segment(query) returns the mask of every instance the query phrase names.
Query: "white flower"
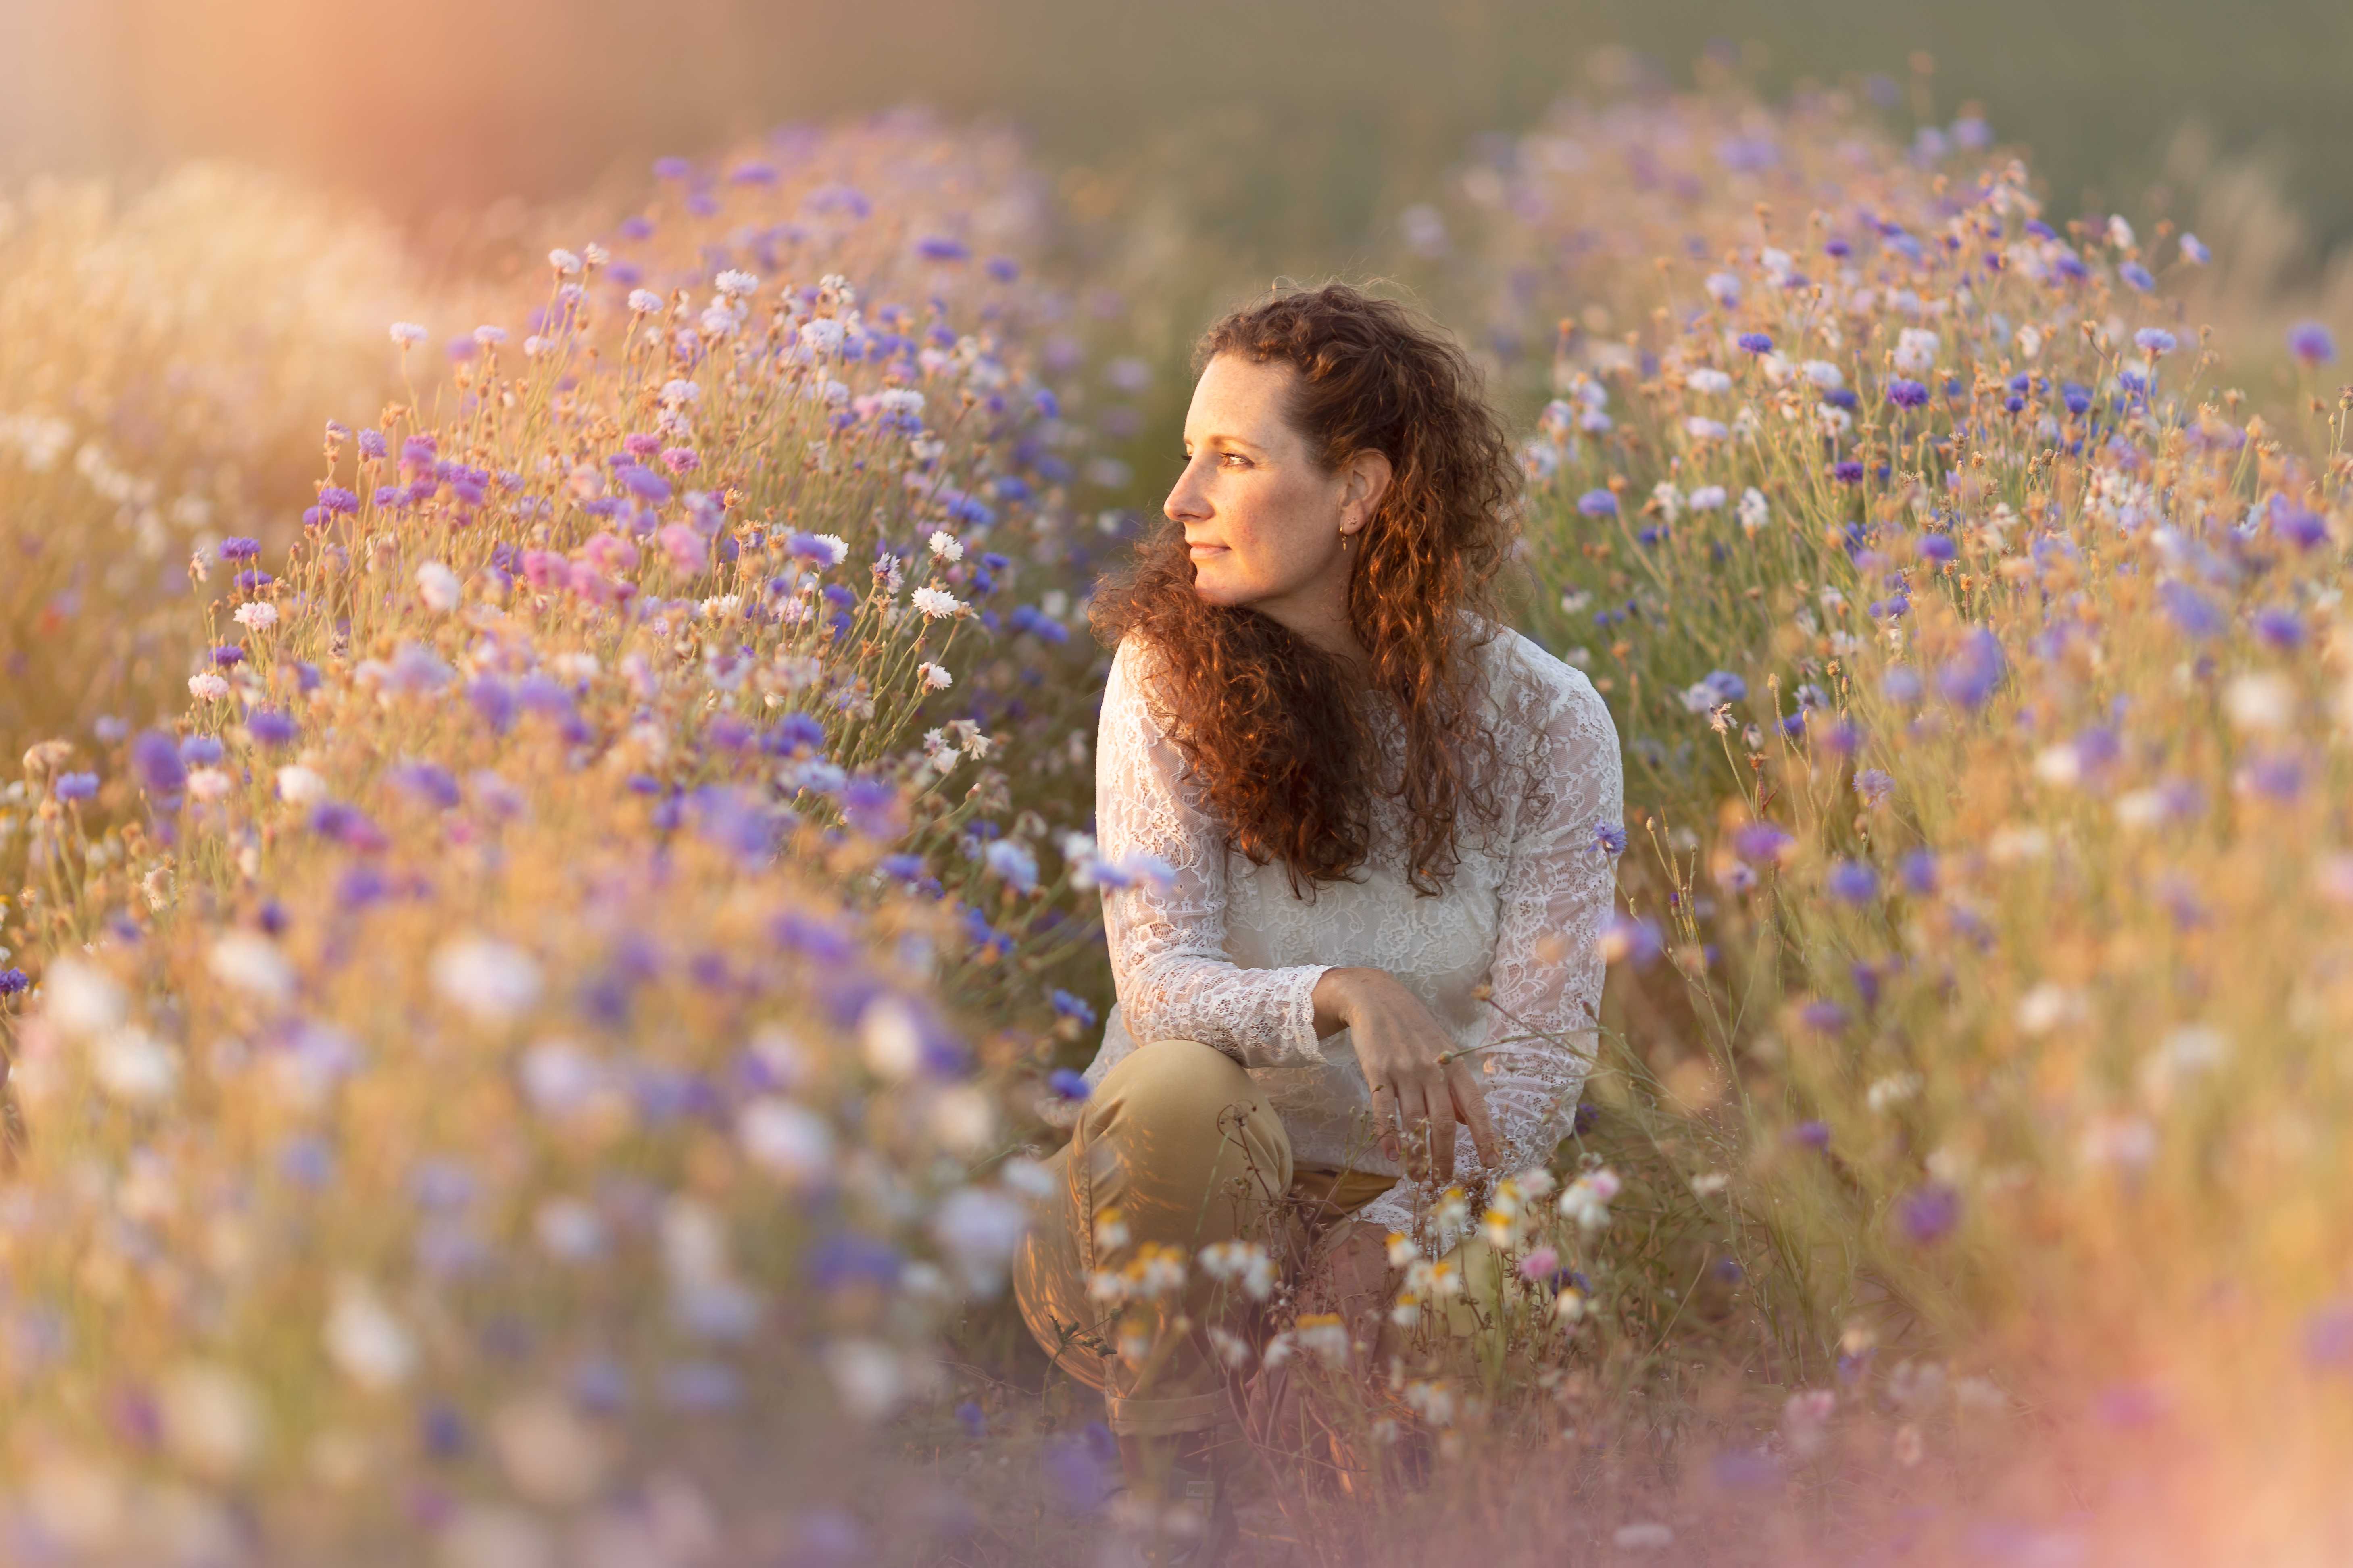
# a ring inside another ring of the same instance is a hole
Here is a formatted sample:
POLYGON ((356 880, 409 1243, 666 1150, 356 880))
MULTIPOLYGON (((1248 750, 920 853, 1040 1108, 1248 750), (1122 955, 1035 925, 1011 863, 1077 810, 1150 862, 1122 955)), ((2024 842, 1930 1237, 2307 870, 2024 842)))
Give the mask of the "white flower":
POLYGON ((1577 1224, 1581 1229, 1590 1232, 1605 1226, 1609 1221, 1609 1204, 1621 1191, 1621 1182, 1615 1173, 1605 1166, 1581 1174, 1563 1192, 1557 1206, 1560 1215, 1577 1224))
POLYGON ((558 273, 566 276, 577 275, 582 269, 584 264, 581 257, 567 249, 558 247, 548 252, 548 262, 558 273))
POLYGON ((259 932, 240 930, 226 932, 214 942, 207 959, 212 974, 227 984, 265 1000, 282 1003, 292 994, 296 977, 294 969, 274 942, 259 932))
POLYGON ((187 684, 191 695, 199 700, 223 700, 229 695, 231 688, 227 679, 215 672, 207 671, 190 678, 187 684))
POLYGON ((659 295, 649 289, 639 288, 631 290, 628 297, 628 309, 634 313, 643 315, 656 312, 663 309, 663 300, 659 295))
POLYGON ((835 1155, 831 1124, 815 1112, 780 1095, 754 1099, 737 1115, 736 1136, 746 1156, 756 1164, 782 1177, 796 1187, 823 1180, 831 1171, 835 1155))
POLYGON ((930 619, 955 616, 963 612, 965 605, 952 595, 943 590, 926 587, 915 590, 911 597, 912 606, 930 619))
POLYGON ((1727 492, 1723 486, 1709 485, 1691 490, 1685 502, 1694 511, 1704 511, 1715 510, 1724 506, 1727 500, 1727 492))
POLYGON ((1925 1084, 1921 1075, 1907 1071, 1884 1076, 1870 1084, 1866 1093, 1866 1105, 1874 1113, 1883 1111, 1893 1105, 1907 1100, 1917 1095, 1925 1084))
POLYGON ((1730 391, 1733 385, 1732 378, 1722 370, 1712 367, 1702 367, 1689 372, 1685 377, 1686 385, 1693 391, 1706 395, 1720 395, 1730 391))
POLYGON ((2121 216, 2111 216, 2106 226, 2106 237, 2110 244, 2120 249, 2129 249, 2137 244, 2135 232, 2126 219, 2121 216))
POLYGON ((586 265, 593 268, 604 266, 609 259, 609 252, 602 246, 594 242, 587 242, 582 248, 583 257, 586 265))
POLYGON ((1936 333, 1921 329, 1906 328, 1899 333, 1898 347, 1893 352, 1892 360, 1895 369, 1911 375, 1923 374, 1932 368, 1942 342, 1936 333))
POLYGON ((2296 705, 2296 691, 2293 680, 2279 672, 2272 671, 2242 675, 2235 679, 2225 690, 2225 709, 2233 726, 2244 731, 2277 731, 2284 728, 2294 720, 2296 705))
POLYGON ((431 958, 431 979, 438 995, 488 1026, 510 1023, 525 1014, 537 1002, 543 984, 538 964, 529 954, 510 944, 481 935, 464 935, 445 941, 431 958))
POLYGON ((255 601, 239 605, 233 614, 233 618, 240 625, 251 631, 264 631, 275 626, 280 618, 275 605, 266 602, 255 601))
POLYGON ((931 554, 949 562, 960 562, 965 553, 963 543, 944 530, 934 531, 930 536, 928 545, 931 554))
POLYGON ((526 336, 522 346, 524 354, 528 357, 535 358, 546 352, 551 345, 548 340, 537 334, 526 336))
POLYGON ((101 1089, 113 1098, 135 1104, 152 1104, 168 1098, 176 1088, 180 1068, 180 1055, 173 1046, 158 1040, 137 1024, 123 1024, 99 1038, 90 1048, 91 1072, 101 1089))
POLYGON ((389 327, 389 336, 394 342, 405 349, 410 345, 422 341, 427 336, 427 329, 420 324, 405 321, 395 321, 389 327))
POLYGON ((1765 525, 1769 516, 1769 509, 1766 499, 1759 489, 1753 486, 1746 489, 1737 507, 1737 516, 1744 529, 1752 533, 1765 525))
POLYGON ((303 764, 283 764, 276 770, 275 780, 277 793, 280 798, 296 805, 312 804, 324 799, 327 794, 326 782, 318 773, 303 764))
POLYGON ((496 325, 483 324, 474 329, 472 335, 477 343, 486 347, 494 346, 509 341, 509 334, 506 329, 496 325))
POLYGON ((104 969, 74 957, 60 957, 47 968, 40 992, 44 1017, 72 1037, 88 1037, 119 1026, 127 1016, 127 999, 121 984, 104 969))
POLYGON ((322 1334, 330 1359, 344 1375, 369 1391, 389 1390, 408 1380, 419 1359, 413 1337, 364 1282, 353 1276, 339 1280, 322 1334))
POLYGON ((936 663, 926 662, 919 666, 918 673, 923 686, 926 690, 938 690, 947 689, 953 685, 954 678, 951 672, 936 663))
POLYGON ((759 285, 759 279, 754 275, 740 269, 726 269, 718 273, 714 280, 714 287, 721 295, 729 297, 746 296, 755 292, 759 285))
POLYGON ((212 767, 200 767, 190 771, 187 777, 187 789, 191 796, 200 802, 216 802, 226 797, 234 789, 235 782, 224 770, 212 767))
POLYGON ((802 323, 797 330, 798 341, 808 345, 818 355, 828 354, 839 349, 846 337, 846 330, 840 321, 830 319, 818 319, 802 323))
POLYGON ((829 557, 829 564, 839 565, 845 560, 849 552, 849 544, 841 536, 828 533, 814 535, 815 541, 828 551, 829 557))
POLYGON ((445 613, 456 609, 462 600, 462 585, 454 572, 439 561, 429 561, 417 567, 415 576, 422 601, 429 610, 445 613))
POLYGON ((190 1363, 174 1369, 159 1383, 156 1401, 165 1446, 187 1467, 214 1480, 225 1479, 247 1468, 259 1456, 264 1437, 264 1407, 248 1382, 229 1368, 212 1363, 190 1363))
POLYGON ((895 1409, 910 1392, 898 1355, 886 1345, 869 1340, 860 1339, 837 1342, 825 1349, 826 1366, 846 1412, 860 1422, 877 1422, 895 1409))
POLYGON ((1669 523, 1674 522, 1680 516, 1684 505, 1684 499, 1681 491, 1672 482, 1662 480, 1652 489, 1652 500, 1657 504, 1663 518, 1669 523))
POLYGON ((2089 1017, 2088 1003, 2082 993, 2047 980, 2030 990, 2018 1005, 2017 1020, 2020 1029, 2031 1037, 2044 1034, 2064 1023, 2080 1022, 2089 1017))
POLYGON ((676 410, 701 401, 702 390, 699 384, 691 380, 680 378, 666 382, 659 392, 664 406, 676 410))
POLYGON ((1839 367, 1830 362, 1820 360, 1809 360, 1801 363, 1799 369, 1809 381, 1817 387, 1825 390, 1836 389, 1843 384, 1843 375, 1839 367))
POLYGON ((2021 354, 2026 360, 2032 361, 2038 359, 2044 341, 2044 334, 2035 325, 2029 323, 2020 327, 2015 335, 2015 342, 2021 354))
POLYGON ((931 1234, 963 1275, 968 1289, 981 1296, 995 1295, 1028 1227, 1028 1208, 1016 1197, 995 1189, 967 1186, 948 1194, 935 1211, 931 1225, 931 1234))

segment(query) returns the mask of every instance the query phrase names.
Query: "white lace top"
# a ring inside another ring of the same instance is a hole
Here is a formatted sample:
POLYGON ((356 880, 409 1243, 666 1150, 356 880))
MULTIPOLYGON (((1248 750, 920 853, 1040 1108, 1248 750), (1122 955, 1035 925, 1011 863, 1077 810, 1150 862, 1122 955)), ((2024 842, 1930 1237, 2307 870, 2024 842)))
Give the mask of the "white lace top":
MULTIPOLYGON (((1205 1042, 1245 1065, 1281 1114, 1299 1161, 1398 1174, 1371 1141, 1370 1094, 1345 1030, 1318 1039, 1311 993, 1326 966, 1387 969, 1419 997, 1462 1047, 1507 1041, 1477 1058, 1505 1160, 1502 1174, 1544 1161, 1566 1133, 1592 1058, 1603 971, 1596 942, 1612 910, 1623 776, 1614 722, 1588 679, 1514 631, 1501 631, 1477 650, 1507 781, 1492 833, 1464 832, 1456 871, 1439 897, 1419 897, 1404 875, 1406 817, 1400 802, 1376 797, 1369 859, 1351 882, 1323 884, 1311 900, 1294 896, 1281 861, 1259 868, 1233 850, 1182 777, 1183 759, 1144 696, 1150 650, 1132 637, 1115 651, 1101 713, 1097 761, 1097 833, 1104 862, 1148 854, 1174 869, 1169 886, 1145 879, 1104 894, 1104 919, 1117 997, 1087 1079, 1092 1085, 1140 1041, 1176 1037, 1205 1042)), ((1417 1193, 1403 1180, 1358 1217, 1416 1235, 1417 1193)), ((1370 724, 1388 760, 1402 738, 1394 708, 1376 700, 1370 724)), ((1466 1129, 1458 1141, 1458 1174, 1470 1186, 1479 1165, 1466 1129)))

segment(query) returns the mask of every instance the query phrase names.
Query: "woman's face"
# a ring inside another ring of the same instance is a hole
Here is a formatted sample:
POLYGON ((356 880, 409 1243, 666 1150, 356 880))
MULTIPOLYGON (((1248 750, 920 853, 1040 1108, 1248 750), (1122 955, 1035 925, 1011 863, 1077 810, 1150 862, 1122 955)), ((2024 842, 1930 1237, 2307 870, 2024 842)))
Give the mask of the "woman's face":
POLYGON ((1299 374, 1286 363, 1260 363, 1232 353, 1212 358, 1197 384, 1183 433, 1187 463, 1164 505, 1165 514, 1183 527, 1200 596, 1213 605, 1256 607, 1311 637, 1335 613, 1345 625, 1347 559, 1342 538, 1361 529, 1388 477, 1388 461, 1377 453, 1363 454, 1335 470, 1325 470, 1289 413, 1299 374))

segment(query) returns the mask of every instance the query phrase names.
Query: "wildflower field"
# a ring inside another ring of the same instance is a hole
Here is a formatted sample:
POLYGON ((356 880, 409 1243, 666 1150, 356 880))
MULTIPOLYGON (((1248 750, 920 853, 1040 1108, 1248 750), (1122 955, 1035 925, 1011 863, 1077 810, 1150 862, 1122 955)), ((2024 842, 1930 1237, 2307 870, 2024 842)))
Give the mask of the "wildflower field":
MULTIPOLYGON (((547 215, 526 272, 427 277, 370 221, 225 169, 189 169, 133 201, 43 184, 0 204, 0 531, 6 534, 0 946, 7 1159, 0 1210, 0 1560, 43 1563, 1116 1563, 1198 1522, 1125 1500, 1093 1397, 1052 1373, 1005 1300, 1005 1272, 1108 995, 1097 889, 1161 871, 1094 854, 1091 584, 1156 500, 1140 408, 1182 374, 1139 300, 1198 296, 1213 262, 1078 212, 1013 138, 899 114, 660 164, 620 209, 547 215)), ((1487 1194, 1431 1194, 1382 1387, 1433 1438, 1428 1468, 1261 1475, 1242 1551, 1261 1563, 2338 1563, 2353 1551, 2353 759, 2345 398, 2328 329, 2211 333, 2186 306, 2208 248, 2192 235, 2056 214, 1974 117, 1901 140, 1833 93, 1769 108, 1731 91, 1567 103, 1399 211, 1383 267, 1478 351, 1526 439, 1522 629, 1594 677, 1625 742, 1628 812, 1601 1057, 1571 1141, 1487 1194)), ((1198 1284, 1275 1315, 1237 1358, 1346 1359, 1318 1322, 1282 1323, 1261 1258, 1236 1249, 1113 1270, 1101 1294, 1138 1315, 1198 1284)), ((1310 1381, 1374 1455, 1400 1432, 1337 1374, 1310 1381)))

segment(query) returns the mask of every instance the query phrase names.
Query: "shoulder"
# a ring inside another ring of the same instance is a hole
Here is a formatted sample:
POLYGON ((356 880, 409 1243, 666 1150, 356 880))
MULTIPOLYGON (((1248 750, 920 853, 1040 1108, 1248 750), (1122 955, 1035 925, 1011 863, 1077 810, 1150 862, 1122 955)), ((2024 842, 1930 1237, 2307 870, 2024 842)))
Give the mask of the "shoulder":
POLYGON ((1116 645, 1105 679, 1099 721, 1105 723, 1120 721, 1140 724, 1152 731, 1164 727, 1163 701, 1156 696, 1163 659, 1151 642, 1132 631, 1116 645))
POLYGON ((1510 729, 1550 734, 1575 733, 1614 748, 1617 732, 1607 705, 1584 672, 1553 656, 1532 639, 1513 628, 1497 626, 1477 648, 1476 655, 1486 676, 1487 693, 1500 721, 1510 729))

